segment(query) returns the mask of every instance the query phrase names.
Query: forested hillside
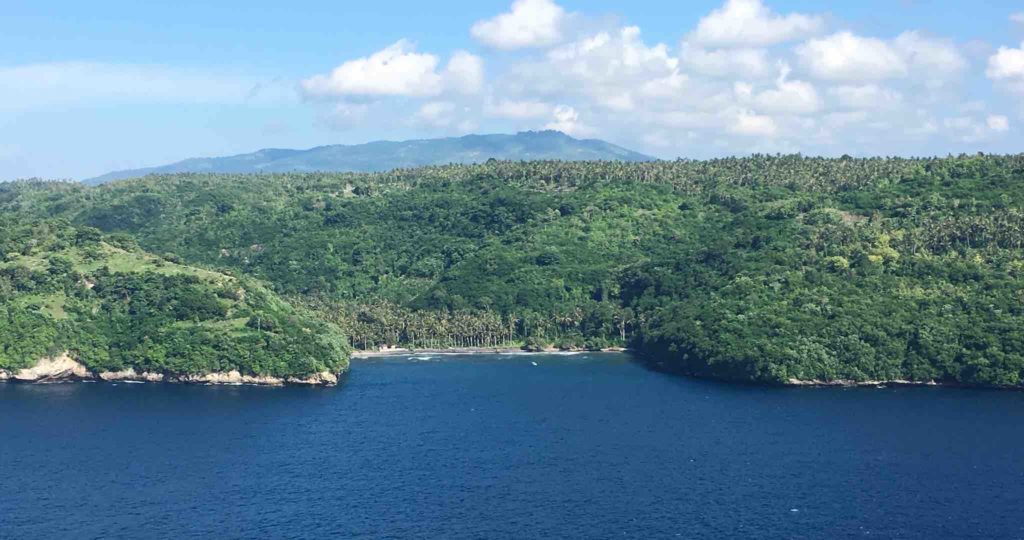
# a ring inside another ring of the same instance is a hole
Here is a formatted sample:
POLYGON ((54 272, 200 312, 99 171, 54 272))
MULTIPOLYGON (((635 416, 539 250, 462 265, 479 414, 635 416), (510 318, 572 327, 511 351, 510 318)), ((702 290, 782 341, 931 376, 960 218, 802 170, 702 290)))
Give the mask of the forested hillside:
POLYGON ((183 175, 153 177, 94 188, 72 184, 25 182, 0 186, 0 207, 4 214, 54 219, 130 236, 147 250, 181 262, 256 278, 340 324, 356 347, 525 344, 529 346, 596 347, 627 344, 681 372, 762 383, 796 380, 931 380, 982 385, 1020 385, 1024 369, 1024 156, 978 156, 931 159, 828 159, 781 156, 647 163, 492 162, 478 165, 432 167, 371 174, 183 175))
POLYGON ((98 229, 83 226, 73 227, 61 220, 18 220, 5 212, 0 219, 0 370, 11 372, 34 366, 41 358, 68 354, 95 373, 131 370, 174 377, 236 371, 247 375, 285 378, 343 371, 347 366, 348 344, 337 328, 289 305, 251 279, 240 279, 179 264, 142 252, 132 238, 122 235, 104 236, 98 229))

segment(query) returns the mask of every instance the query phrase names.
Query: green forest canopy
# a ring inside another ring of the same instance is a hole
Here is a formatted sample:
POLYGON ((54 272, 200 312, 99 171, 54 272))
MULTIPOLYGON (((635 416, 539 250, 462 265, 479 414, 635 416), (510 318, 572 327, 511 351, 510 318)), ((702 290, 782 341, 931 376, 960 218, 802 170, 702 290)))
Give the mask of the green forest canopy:
POLYGON ((598 347, 626 344, 680 372, 761 383, 799 380, 933 380, 981 385, 1021 385, 1024 374, 1024 156, 962 156, 939 159, 759 157, 626 164, 617 162, 493 162, 365 174, 181 175, 155 176, 94 188, 68 183, 22 182, 0 185, 2 214, 50 222, 55 219, 131 240, 164 259, 265 282, 272 290, 338 324, 356 347, 524 344, 528 346, 598 347))
POLYGON ((197 375, 235 370, 248 374, 281 377, 306 376, 326 371, 338 373, 347 367, 347 342, 336 327, 289 305, 251 279, 236 279, 222 274, 176 264, 140 251, 129 236, 105 236, 93 227, 74 227, 61 220, 19 220, 5 215, 0 220, 0 369, 12 371, 34 365, 41 358, 69 352, 94 372, 133 370, 174 375, 197 375))

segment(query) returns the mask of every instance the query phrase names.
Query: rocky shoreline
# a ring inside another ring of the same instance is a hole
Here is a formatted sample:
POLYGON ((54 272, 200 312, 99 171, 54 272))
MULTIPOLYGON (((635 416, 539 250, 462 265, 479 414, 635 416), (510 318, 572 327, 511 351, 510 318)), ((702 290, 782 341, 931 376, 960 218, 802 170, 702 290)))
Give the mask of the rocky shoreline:
POLYGON ((1024 385, 975 385, 939 380, 918 381, 903 379, 858 381, 846 379, 830 380, 793 378, 777 381, 762 381, 717 377, 713 375, 684 369, 641 355, 635 357, 644 365, 653 370, 678 376, 748 386, 793 389, 801 388, 808 389, 837 389, 841 388, 850 389, 860 388, 869 389, 900 388, 949 388, 1024 391, 1024 385))
POLYGON ((15 372, 0 370, 0 382, 6 382, 32 384, 47 384, 73 382, 169 383, 204 385, 255 386, 334 386, 338 384, 338 374, 323 372, 306 377, 278 377, 247 375, 235 370, 225 373, 193 374, 175 375, 147 372, 138 373, 132 368, 116 372, 92 372, 86 366, 65 353, 59 357, 42 359, 34 367, 22 369, 15 372))
POLYGON ((932 387, 1018 391, 1024 391, 1024 385, 978 385, 953 382, 933 381, 914 381, 901 379, 877 381, 862 381, 842 380, 828 381, 791 379, 781 384, 786 387, 821 388, 890 388, 913 387, 932 387))
POLYGON ((916 387, 927 386, 931 387, 946 386, 951 385, 941 383, 934 381, 915 381, 905 380, 871 381, 835 380, 831 381, 790 379, 783 385, 794 387, 829 387, 852 388, 906 387, 916 387))
POLYGON ((526 350, 521 348, 495 347, 477 347, 432 349, 411 349, 394 347, 396 348, 387 348, 371 351, 356 351, 352 352, 352 358, 367 358, 424 354, 447 354, 451 355, 466 354, 549 354, 595 352, 615 352, 622 353, 629 352, 629 349, 615 347, 602 349, 598 351, 583 349, 565 349, 549 348, 541 350, 526 350))
MULTIPOLYGON (((279 377, 242 374, 236 370, 203 374, 185 374, 179 375, 149 372, 138 372, 131 368, 115 372, 94 372, 66 353, 57 357, 41 359, 35 366, 12 372, 0 369, 0 383, 47 384, 75 382, 171 383, 175 384, 278 387, 289 386, 337 386, 340 374, 322 372, 306 377, 279 377)), ((610 348, 599 351, 549 349, 538 351, 530 351, 517 348, 476 348, 420 349, 393 348, 374 351, 355 351, 351 357, 357 359, 424 354, 546 354, 596 352, 630 352, 622 348, 610 348)), ((780 383, 785 387, 808 388, 879 388, 902 387, 964 387, 964 385, 932 381, 891 380, 865 381, 843 380, 803 380, 794 378, 780 383)), ((1023 390, 1021 386, 1000 386, 999 389, 1023 390)))

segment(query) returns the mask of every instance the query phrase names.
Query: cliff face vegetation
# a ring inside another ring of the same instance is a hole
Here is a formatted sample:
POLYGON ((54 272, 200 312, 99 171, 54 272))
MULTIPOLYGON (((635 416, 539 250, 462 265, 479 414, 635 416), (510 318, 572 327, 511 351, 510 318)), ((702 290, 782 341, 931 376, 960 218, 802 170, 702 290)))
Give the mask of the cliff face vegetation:
MULTIPOLYGON (((181 175, 155 176, 94 188, 65 183, 21 182, 0 186, 2 214, 47 224, 60 220, 113 242, 135 242, 161 259, 258 280, 303 309, 338 324, 356 348, 396 345, 431 347, 513 344, 591 347, 629 345, 677 370, 700 375, 763 382, 798 380, 930 380, 982 385, 1020 385, 1024 376, 1024 156, 963 156, 940 159, 825 159, 796 156, 757 156, 739 159, 637 163, 499 162, 364 174, 181 175)), ((192 275, 102 273, 97 268, 91 276, 110 305, 124 310, 134 296, 115 301, 125 280, 133 291, 170 290, 186 295, 192 275)), ((181 324, 215 327, 255 339, 269 330, 243 308, 225 315, 199 304, 185 321, 166 314, 170 334, 181 324)), ((37 245, 35 273, 47 273, 59 250, 37 245)), ((26 317, 50 317, 54 309, 38 302, 26 317)), ((266 360, 253 361, 254 373, 273 369, 266 360)), ((0 291, 13 289, 14 278, 3 274, 0 291)), ((83 288, 70 286, 61 297, 72 298, 83 288)), ((238 301, 218 297, 219 306, 238 301)))
POLYGON ((286 303, 252 279, 240 279, 171 262, 140 250, 130 237, 105 235, 91 227, 74 227, 61 220, 38 221, 14 219, 5 215, 0 221, 0 369, 10 374, 36 366, 42 358, 58 358, 73 368, 68 377, 87 378, 100 373, 144 373, 180 377, 233 372, 280 378, 309 376, 325 372, 338 373, 347 367, 347 342, 336 327, 286 303), (88 373, 69 362, 82 364, 88 373))

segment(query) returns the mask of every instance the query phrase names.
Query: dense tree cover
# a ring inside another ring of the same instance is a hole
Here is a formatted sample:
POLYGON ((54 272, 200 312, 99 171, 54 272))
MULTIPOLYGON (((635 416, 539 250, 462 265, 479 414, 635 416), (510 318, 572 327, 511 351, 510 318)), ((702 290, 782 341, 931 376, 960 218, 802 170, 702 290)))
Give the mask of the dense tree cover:
POLYGON ((204 267, 253 276, 342 325, 356 347, 494 345, 505 343, 595 347, 627 343, 674 369, 700 375, 769 382, 791 380, 934 380, 984 385, 1019 385, 1024 374, 1024 210, 1024 156, 976 156, 922 159, 830 159, 778 156, 630 164, 621 163, 503 162, 362 174, 200 175, 157 176, 97 188, 33 182, 0 185, 0 208, 6 213, 55 219, 129 236, 146 249, 204 267))
POLYGON ((94 372, 134 370, 174 375, 201 374, 237 370, 248 374, 284 377, 343 370, 347 361, 347 342, 336 327, 287 304, 255 282, 178 265, 140 252, 129 237, 105 236, 96 228, 71 226, 60 220, 41 221, 19 220, 6 216, 0 218, 0 369, 11 371, 33 365, 41 358, 69 352, 94 372))

